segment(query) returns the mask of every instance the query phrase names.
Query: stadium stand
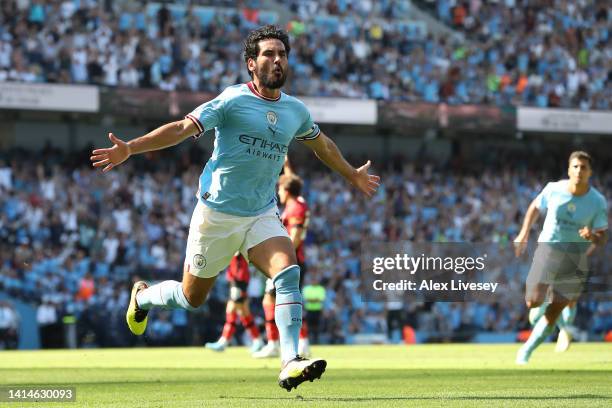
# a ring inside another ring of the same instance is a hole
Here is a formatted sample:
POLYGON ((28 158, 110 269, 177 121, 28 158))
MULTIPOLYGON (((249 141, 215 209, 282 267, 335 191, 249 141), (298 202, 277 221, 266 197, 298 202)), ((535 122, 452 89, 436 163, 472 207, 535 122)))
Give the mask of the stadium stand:
POLYGON ((611 17, 604 1, 577 3, 558 0, 531 2, 508 0, 493 3, 474 1, 468 3, 442 0, 435 3, 435 16, 466 36, 433 36, 424 21, 410 20, 408 11, 415 5, 407 1, 280 1, 273 3, 291 17, 288 21, 281 21, 278 11, 258 8, 265 2, 217 2, 196 2, 176 1, 170 3, 84 0, 48 1, 2 1, 0 17, 0 81, 88 83, 101 85, 219 92, 226 86, 249 79, 241 57, 241 41, 247 31, 258 25, 272 23, 285 24, 293 38, 295 48, 290 61, 294 72, 287 92, 312 96, 334 96, 456 104, 528 105, 542 107, 576 107, 582 109, 610 109, 611 99, 609 28, 611 17))
MULTIPOLYGON (((0 167, 0 289, 15 297, 55 308, 58 316, 75 315, 79 324, 79 345, 126 346, 132 341, 123 329, 123 315, 131 282, 139 277, 156 280, 176 277, 182 268, 186 235, 201 163, 196 159, 207 155, 196 148, 165 160, 136 159, 104 177, 99 177, 84 160, 88 153, 67 155, 48 146, 39 153, 14 150, 4 155, 0 167), (41 164, 30 167, 31 160, 41 164)), ((359 269, 361 245, 373 239, 384 241, 441 242, 458 241, 503 243, 513 239, 518 230, 522 211, 542 186, 537 183, 561 174, 555 166, 536 172, 517 158, 490 151, 488 163, 428 163, 424 161, 409 162, 398 155, 382 174, 385 184, 373 201, 369 201, 352 191, 340 180, 305 164, 298 170, 306 176, 305 195, 311 206, 312 218, 307 243, 308 282, 323 282, 327 290, 320 340, 331 343, 352 343, 360 336, 387 332, 386 304, 364 302, 359 269), (509 197, 504 191, 517 191, 514 198, 509 197)), ((422 333, 428 333, 430 341, 468 339, 475 332, 507 332, 519 330, 525 322, 522 304, 511 299, 494 303, 436 303, 406 302, 400 306, 403 320, 422 333)), ((197 344, 204 338, 217 338, 214 308, 223 308, 226 288, 221 281, 202 311, 192 315, 183 311, 157 312, 152 319, 160 322, 151 326, 150 344, 197 344), (188 319, 197 320, 198 324, 187 325, 188 319)), ((583 302, 579 320, 594 333, 599 333, 612 324, 609 303, 583 302)), ((595 180, 601 191, 612 192, 612 172, 604 172, 595 180)), ((390 333, 393 342, 401 340, 400 328, 390 333)), ((521 286, 519 276, 508 274, 507 279, 521 286)), ((535 153, 528 163, 539 163, 535 153)))
MULTIPOLYGON (((249 80, 242 58, 242 40, 248 31, 262 24, 281 24, 292 34, 291 77, 286 92, 303 96, 331 96, 428 103, 518 105, 608 110, 612 99, 609 34, 611 16, 603 1, 590 2, 502 0, 495 2, 364 0, 173 1, 169 2, 74 0, 12 0, 0 2, 0 82, 91 84, 106 88, 121 87, 217 93, 229 85, 249 80), (458 35, 441 35, 411 13, 418 4, 458 35)), ((142 159, 126 165, 103 178, 82 161, 90 152, 68 154, 47 146, 38 153, 16 150, 0 152, 0 291, 38 305, 42 322, 56 325, 62 316, 78 316, 80 346, 122 346, 134 341, 123 330, 126 298, 133 279, 173 279, 182 268, 185 240, 204 152, 195 149, 163 164, 142 159)), ((508 243, 518 231, 521 213, 541 187, 538 183, 564 174, 553 163, 563 163, 566 158, 507 157, 490 150, 482 163, 430 163, 397 157, 381 174, 385 184, 371 203, 353 193, 340 181, 305 164, 306 193, 313 215, 308 241, 309 283, 324 282, 327 289, 321 340, 330 343, 359 342, 358 336, 388 334, 396 342, 401 330, 390 327, 389 310, 397 310, 392 301, 385 305, 363 302, 359 268, 359 248, 366 235, 385 241, 440 242, 458 241, 508 243), (511 200, 504 191, 518 192, 511 200)), ((407 303, 400 306, 403 321, 434 340, 468 339, 471 333, 517 331, 525 323, 523 305, 509 303, 407 303)), ((182 311, 152 313, 150 344, 199 344, 217 337, 215 308, 222 310, 226 290, 221 278, 209 303, 193 316, 182 311)), ((583 301, 578 322, 592 333, 602 333, 612 326, 611 303, 583 301)), ((612 172, 600 172, 596 181, 611 199, 612 172)))

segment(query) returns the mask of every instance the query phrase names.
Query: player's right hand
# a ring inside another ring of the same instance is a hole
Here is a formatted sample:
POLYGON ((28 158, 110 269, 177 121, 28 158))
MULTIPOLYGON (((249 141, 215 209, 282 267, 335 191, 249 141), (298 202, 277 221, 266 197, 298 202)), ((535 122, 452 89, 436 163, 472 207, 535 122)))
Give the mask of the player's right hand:
POLYGON ((528 240, 528 235, 519 234, 515 239, 514 242, 514 249, 515 255, 516 257, 520 257, 525 251, 527 246, 528 240))
POLYGON ((128 143, 116 137, 113 133, 109 133, 109 139, 114 145, 110 148, 105 148, 93 150, 90 159, 93 163, 93 167, 100 167, 105 166, 102 171, 104 172, 108 172, 114 167, 122 163, 129 158, 131 152, 128 143))

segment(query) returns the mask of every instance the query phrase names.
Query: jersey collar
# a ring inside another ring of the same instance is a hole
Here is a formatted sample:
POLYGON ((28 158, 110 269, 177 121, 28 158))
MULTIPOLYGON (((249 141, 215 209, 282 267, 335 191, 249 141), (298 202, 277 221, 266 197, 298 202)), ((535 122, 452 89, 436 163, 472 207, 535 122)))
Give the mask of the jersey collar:
POLYGON ((280 100, 281 96, 279 93, 279 96, 276 98, 270 98, 263 95, 259 92, 257 90, 253 84, 253 82, 251 81, 246 84, 251 91, 253 93, 258 97, 267 101, 271 101, 274 102, 280 100))

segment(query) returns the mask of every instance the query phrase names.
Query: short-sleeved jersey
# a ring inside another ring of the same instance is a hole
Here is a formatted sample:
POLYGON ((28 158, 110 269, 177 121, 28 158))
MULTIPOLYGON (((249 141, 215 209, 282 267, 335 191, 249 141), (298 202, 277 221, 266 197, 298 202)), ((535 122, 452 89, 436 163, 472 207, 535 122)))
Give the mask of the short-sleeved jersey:
POLYGON ((295 98, 283 93, 276 99, 267 98, 257 92, 252 83, 229 86, 216 98, 200 106, 186 116, 194 122, 201 133, 209 129, 215 128, 214 150, 199 179, 198 198, 206 205, 218 211, 237 216, 253 216, 261 214, 276 204, 275 186, 283 165, 289 144, 294 138, 301 141, 314 139, 320 135, 319 127, 314 123, 308 110, 302 102, 295 98))
POLYGON ((237 254, 231 259, 230 264, 226 271, 226 279, 229 281, 240 282, 244 282, 248 283, 250 279, 249 266, 247 261, 241 254, 237 254))
POLYGON ((297 259, 299 263, 304 263, 305 258, 304 251, 304 240, 306 236, 310 213, 307 204, 303 198, 304 197, 298 197, 297 199, 289 201, 286 205, 281 217, 282 222, 289 233, 293 227, 302 227, 302 242, 296 250, 297 259))
POLYGON ((535 204, 539 211, 547 211, 542 231, 537 242, 562 242, 587 243, 588 241, 579 236, 579 230, 585 226, 590 228, 594 231, 604 230, 608 228, 607 213, 607 203, 605 197, 596 189, 591 186, 586 194, 579 196, 571 194, 568 190, 569 180, 562 180, 548 183, 535 200, 535 204))

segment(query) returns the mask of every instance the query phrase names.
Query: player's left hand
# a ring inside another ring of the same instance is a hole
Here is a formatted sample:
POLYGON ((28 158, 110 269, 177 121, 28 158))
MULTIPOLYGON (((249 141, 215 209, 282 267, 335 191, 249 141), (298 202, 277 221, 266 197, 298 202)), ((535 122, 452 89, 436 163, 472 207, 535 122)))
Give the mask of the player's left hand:
POLYGON ((581 238, 591 241, 594 239, 594 235, 589 227, 585 226, 578 231, 581 238))
POLYGON ((368 174, 368 170, 371 165, 371 161, 368 160, 366 164, 358 168, 352 180, 351 179, 352 184, 369 197, 372 197, 377 190, 380 184, 380 177, 376 175, 372 175, 368 174))

